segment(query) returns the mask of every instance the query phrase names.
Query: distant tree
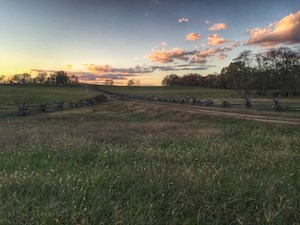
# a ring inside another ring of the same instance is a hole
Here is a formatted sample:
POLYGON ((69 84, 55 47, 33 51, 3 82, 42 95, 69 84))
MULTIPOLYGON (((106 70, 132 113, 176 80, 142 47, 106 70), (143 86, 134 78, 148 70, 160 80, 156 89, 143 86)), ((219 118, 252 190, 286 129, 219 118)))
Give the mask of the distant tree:
POLYGON ((26 73, 25 73, 21 75, 21 83, 23 84, 27 84, 32 82, 32 78, 30 74, 26 73))
POLYGON ((55 72, 54 77, 55 75, 55 83, 58 84, 65 84, 70 83, 70 78, 66 72, 62 71, 57 71, 59 72, 55 72))
POLYGON ((165 77, 164 78, 162 82, 162 85, 167 86, 179 86, 180 84, 180 78, 179 76, 175 74, 170 74, 172 75, 168 75, 165 77))
POLYGON ((2 75, 0 77, 0 83, 4 83, 5 81, 5 77, 6 76, 2 75))
POLYGON ((56 74, 54 73, 55 74, 50 74, 49 78, 48 76, 47 79, 46 83, 55 84, 56 82, 56 74))
POLYGON ((296 89, 295 85, 297 77, 293 72, 297 70, 294 69, 297 68, 300 64, 300 57, 299 53, 293 51, 289 48, 285 47, 281 47, 277 49, 272 49, 268 51, 265 55, 268 61, 267 66, 269 71, 272 75, 275 81, 276 86, 283 94, 292 95, 292 92, 296 89))
POLYGON ((48 74, 45 72, 40 72, 36 77, 36 83, 45 83, 47 80, 48 74))
POLYGON ((75 84, 79 83, 79 79, 78 76, 77 76, 73 74, 72 76, 71 74, 70 81, 70 82, 75 84))
POLYGON ((129 81, 128 79, 127 85, 130 86, 135 86, 136 85, 136 81, 134 79, 130 79, 129 81))
POLYGON ((202 77, 202 86, 205 87, 211 88, 214 87, 214 84, 217 78, 217 74, 210 74, 205 77, 202 77))
POLYGON ((141 86, 141 82, 138 78, 135 82, 135 86, 141 86))
POLYGON ((233 64, 234 62, 237 70, 237 73, 239 74, 236 74, 239 80, 237 81, 239 88, 240 89, 244 90, 245 94, 249 94, 251 89, 253 88, 252 81, 253 83, 253 73, 251 65, 252 59, 253 61, 252 53, 250 50, 246 50, 242 52, 241 52, 238 57, 234 59, 233 64))
POLYGON ((254 91, 260 94, 274 93, 278 94, 279 93, 283 95, 299 95, 300 83, 300 53, 284 46, 276 49, 271 49, 266 52, 254 55, 249 51, 242 51, 239 55, 228 67, 223 68, 219 76, 217 76, 214 86, 219 87, 233 89, 237 90, 240 94, 243 90, 245 94, 250 94, 254 91))
POLYGON ((32 80, 31 75, 27 73, 22 73, 24 74, 16 74, 10 79, 11 83, 22 84, 27 84, 32 82, 32 80))
POLYGON ((180 78, 179 82, 180 86, 202 86, 202 76, 198 74, 187 74, 180 78))
POLYGON ((112 79, 109 79, 105 80, 104 84, 108 86, 113 86, 114 84, 114 83, 112 79))

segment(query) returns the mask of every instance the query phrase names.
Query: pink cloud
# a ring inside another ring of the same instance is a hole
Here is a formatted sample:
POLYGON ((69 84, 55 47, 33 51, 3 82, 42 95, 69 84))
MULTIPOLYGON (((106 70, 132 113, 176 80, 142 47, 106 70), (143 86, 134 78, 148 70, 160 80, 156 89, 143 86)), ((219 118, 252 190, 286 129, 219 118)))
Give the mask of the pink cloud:
POLYGON ((211 27, 208 29, 211 31, 223 30, 227 29, 227 24, 223 23, 218 23, 216 24, 215 24, 211 27))
POLYGON ((207 60, 205 58, 198 56, 196 56, 192 58, 190 62, 191 63, 198 63, 203 64, 207 63, 207 60))
POLYGON ((177 48, 173 48, 173 49, 169 51, 165 50, 156 51, 149 55, 145 56, 147 59, 153 62, 167 63, 175 61, 173 60, 176 59, 181 59, 185 58, 185 56, 186 52, 184 50, 177 48))
POLYGON ((214 58, 223 59, 228 56, 224 53, 227 52, 228 52, 232 50, 232 47, 224 47, 220 48, 211 48, 206 50, 200 51, 197 55, 197 57, 204 59, 209 58, 214 58))
POLYGON ((227 56, 226 54, 222 53, 219 55, 218 54, 218 59, 221 60, 225 59, 227 56))
POLYGON ((186 36, 186 40, 192 41, 196 41, 200 39, 201 37, 202 36, 198 33, 191 33, 186 36))
POLYGON ((210 35, 208 38, 208 43, 206 43, 210 46, 216 46, 224 43, 227 42, 225 39, 221 37, 217 34, 212 34, 214 35, 210 35))
POLYGON ((284 44, 290 45, 300 43, 300 10, 296 13, 292 13, 279 21, 271 24, 265 28, 256 28, 252 29, 247 32, 250 36, 249 40, 245 41, 245 45, 254 45, 266 47, 273 47, 277 45, 284 44))
POLYGON ((88 71, 94 74, 98 74, 112 72, 112 67, 109 65, 99 65, 89 64, 85 64, 86 67, 88 71))
POLYGON ((181 18, 177 21, 180 23, 188 23, 189 22, 189 18, 181 18))

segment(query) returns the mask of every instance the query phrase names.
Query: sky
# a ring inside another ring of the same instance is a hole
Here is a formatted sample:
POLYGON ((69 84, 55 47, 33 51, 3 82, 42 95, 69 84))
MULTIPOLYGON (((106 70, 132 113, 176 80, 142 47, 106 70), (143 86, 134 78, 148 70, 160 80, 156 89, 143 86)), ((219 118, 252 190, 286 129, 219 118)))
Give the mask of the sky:
POLYGON ((251 50, 255 53, 268 48, 287 46, 294 48, 300 47, 300 0, 141 0, 0 0, 0 75, 10 76, 26 72, 34 75, 41 71, 52 72, 63 70, 78 76, 81 82, 102 84, 106 79, 112 79, 116 85, 125 85, 129 79, 139 79, 142 85, 160 85, 164 76, 171 74, 183 75, 189 73, 197 73, 204 76, 213 73, 218 73, 244 50, 251 50))

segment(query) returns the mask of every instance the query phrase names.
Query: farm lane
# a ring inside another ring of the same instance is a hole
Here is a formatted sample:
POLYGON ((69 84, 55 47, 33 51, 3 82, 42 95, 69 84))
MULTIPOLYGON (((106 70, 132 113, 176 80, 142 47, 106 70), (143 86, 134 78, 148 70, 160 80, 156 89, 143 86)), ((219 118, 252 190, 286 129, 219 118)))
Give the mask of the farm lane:
POLYGON ((135 103, 131 106, 137 108, 137 107, 142 106, 146 108, 157 108, 177 111, 189 113, 193 113, 209 115, 214 116, 221 116, 231 118, 232 118, 255 121, 260 122, 273 123, 282 124, 295 125, 300 126, 300 119, 290 118, 277 117, 269 116, 253 115, 240 113, 232 112, 221 111, 215 108, 210 108, 208 109, 203 107, 195 106, 182 106, 169 103, 148 102, 144 102, 140 100, 138 101, 130 101, 131 103, 135 103))

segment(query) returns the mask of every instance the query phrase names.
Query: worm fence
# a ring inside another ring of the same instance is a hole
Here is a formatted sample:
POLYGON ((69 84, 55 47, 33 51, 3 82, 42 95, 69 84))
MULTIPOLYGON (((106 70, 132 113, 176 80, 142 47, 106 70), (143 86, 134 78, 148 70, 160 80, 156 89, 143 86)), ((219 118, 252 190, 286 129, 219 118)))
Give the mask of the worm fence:
POLYGON ((49 112, 62 111, 68 109, 82 107, 86 107, 96 105, 104 102, 108 100, 106 96, 101 94, 94 97, 78 101, 70 101, 72 102, 61 101, 49 103, 31 104, 24 102, 17 102, 5 104, 5 103, 0 104, 0 118, 2 118, 10 116, 25 116, 34 114, 45 113, 49 112))
POLYGON ((236 99, 230 100, 222 98, 214 99, 207 98, 187 97, 174 96, 172 97, 153 96, 145 95, 144 96, 138 95, 116 94, 109 93, 111 100, 118 100, 122 101, 131 100, 138 100, 169 103, 185 104, 202 106, 207 107, 233 108, 241 108, 263 110, 268 110, 280 112, 281 111, 300 111, 300 102, 284 102, 280 100, 280 98, 271 99, 267 100, 254 100, 250 97, 246 97, 243 99, 236 99))
POLYGON ((35 114, 59 111, 75 108, 93 106, 105 102, 109 100, 114 101, 116 100, 121 101, 130 101, 139 100, 152 102, 173 103, 185 105, 191 105, 207 107, 234 108, 241 108, 263 110, 269 110, 278 112, 283 111, 289 111, 300 112, 300 102, 290 102, 284 103, 278 98, 262 101, 257 100, 253 101, 251 98, 247 97, 243 99, 236 99, 230 100, 221 98, 215 99, 206 98, 186 97, 173 96, 173 97, 160 96, 140 95, 133 95, 110 93, 106 93, 106 95, 101 94, 96 96, 92 98, 85 99, 80 101, 70 101, 72 102, 61 101, 49 103, 31 104, 23 102, 16 102, 8 104, 0 104, 0 118, 11 116, 25 116, 35 114))

